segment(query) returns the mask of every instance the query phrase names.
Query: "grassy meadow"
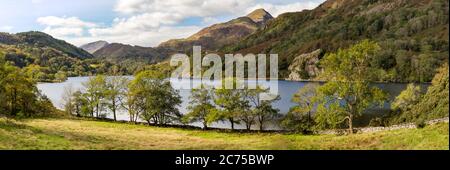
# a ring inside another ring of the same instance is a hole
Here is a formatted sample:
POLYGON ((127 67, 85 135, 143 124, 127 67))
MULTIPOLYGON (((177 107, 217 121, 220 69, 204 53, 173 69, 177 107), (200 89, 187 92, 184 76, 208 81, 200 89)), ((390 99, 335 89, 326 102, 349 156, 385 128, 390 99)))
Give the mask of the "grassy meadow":
POLYGON ((187 149, 238 150, 252 150, 256 149, 269 150, 342 150, 347 149, 380 150, 449 150, 449 125, 446 123, 428 126, 423 129, 407 129, 345 136, 327 135, 315 135, 309 136, 297 134, 255 133, 245 133, 210 131, 192 130, 173 128, 151 127, 143 125, 136 125, 121 123, 59 118, 32 119, 18 120, 0 118, 0 149, 15 150, 23 150, 27 149, 38 150, 44 149, 57 150, 77 150, 81 149, 94 150, 170 150, 187 149))

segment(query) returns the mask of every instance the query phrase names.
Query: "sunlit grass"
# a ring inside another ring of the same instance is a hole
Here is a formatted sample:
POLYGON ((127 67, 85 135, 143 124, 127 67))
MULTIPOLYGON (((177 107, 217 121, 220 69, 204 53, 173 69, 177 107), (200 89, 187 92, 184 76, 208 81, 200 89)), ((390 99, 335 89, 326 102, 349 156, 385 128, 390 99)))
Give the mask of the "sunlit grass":
POLYGON ((190 130, 173 128, 152 127, 141 125, 83 120, 63 119, 34 119, 17 121, 0 118, 0 149, 114 149, 128 149, 137 150, 148 149, 155 150, 200 149, 278 149, 284 150, 295 149, 378 149, 389 150, 430 149, 449 150, 449 132, 448 123, 428 126, 423 129, 407 129, 345 136, 327 135, 319 135, 309 136, 294 134, 256 133, 233 133, 213 131, 190 130))

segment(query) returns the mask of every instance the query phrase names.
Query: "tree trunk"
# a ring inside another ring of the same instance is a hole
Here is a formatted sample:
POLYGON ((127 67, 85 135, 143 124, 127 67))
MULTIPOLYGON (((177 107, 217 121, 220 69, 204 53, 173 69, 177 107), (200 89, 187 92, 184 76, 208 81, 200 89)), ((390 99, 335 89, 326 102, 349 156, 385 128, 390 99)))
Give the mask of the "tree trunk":
POLYGON ((229 120, 231 124, 231 129, 234 130, 234 121, 231 117, 229 120))
POLYGON ((353 123, 352 118, 353 120, 353 115, 350 115, 348 118, 349 130, 349 134, 353 134, 353 123))
POLYGON ((203 123, 204 128, 203 126, 203 130, 207 130, 208 129, 207 122, 205 120, 203 123))
POLYGON ((134 116, 134 121, 136 124, 139 117, 139 113, 136 113, 134 116))
POLYGON ((80 117, 80 107, 77 103, 76 105, 76 116, 79 117, 80 117))
POLYGON ((96 107, 96 117, 99 118, 99 104, 97 104, 96 107))
POLYGON ((258 118, 259 126, 259 130, 262 131, 263 131, 263 129, 264 117, 261 115, 259 115, 258 118))
POLYGON ((11 106, 10 111, 12 116, 16 116, 16 111, 17 107, 16 109, 17 99, 17 89, 14 88, 13 91, 11 103, 11 106))
POLYGON ((116 116, 116 102, 114 98, 112 101, 112 108, 114 119, 114 121, 117 121, 116 116))
POLYGON ((116 115, 116 111, 117 110, 113 109, 114 121, 117 121, 116 115))

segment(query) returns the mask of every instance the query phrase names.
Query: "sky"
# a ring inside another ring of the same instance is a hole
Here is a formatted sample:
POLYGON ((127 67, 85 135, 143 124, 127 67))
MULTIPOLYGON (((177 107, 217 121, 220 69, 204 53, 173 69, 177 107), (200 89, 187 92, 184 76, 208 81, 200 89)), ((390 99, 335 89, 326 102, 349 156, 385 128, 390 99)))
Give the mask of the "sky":
POLYGON ((301 11, 305 9, 313 9, 325 1, 322 0, 219 0, 96 0, 0 0, 0 32, 8 32, 13 33, 29 31, 41 31, 78 46, 100 40, 148 47, 152 47, 170 39, 185 38, 212 24, 223 22, 245 15, 258 8, 264 8, 275 17, 283 13, 301 11))

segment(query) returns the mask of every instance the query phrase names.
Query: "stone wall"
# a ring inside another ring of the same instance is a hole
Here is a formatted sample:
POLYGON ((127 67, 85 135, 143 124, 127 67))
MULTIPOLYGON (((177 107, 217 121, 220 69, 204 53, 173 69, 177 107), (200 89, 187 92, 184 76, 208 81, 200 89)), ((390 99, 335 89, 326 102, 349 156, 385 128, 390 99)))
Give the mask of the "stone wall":
MULTIPOLYGON (((406 124, 395 125, 388 127, 374 127, 356 128, 354 129, 356 133, 370 133, 383 131, 387 131, 403 129, 412 129, 417 128, 415 124, 413 123, 408 123, 406 124)), ((345 129, 341 129, 337 130, 328 130, 320 132, 318 133, 321 134, 331 134, 342 135, 347 133, 349 132, 345 129)), ((426 122, 427 125, 431 125, 439 123, 449 123, 449 117, 444 118, 431 120, 426 122)))

